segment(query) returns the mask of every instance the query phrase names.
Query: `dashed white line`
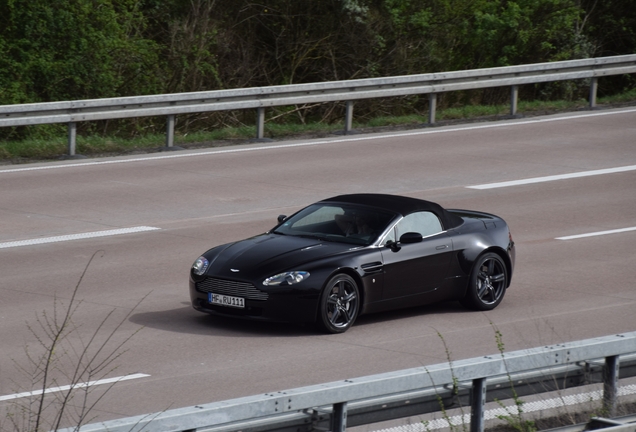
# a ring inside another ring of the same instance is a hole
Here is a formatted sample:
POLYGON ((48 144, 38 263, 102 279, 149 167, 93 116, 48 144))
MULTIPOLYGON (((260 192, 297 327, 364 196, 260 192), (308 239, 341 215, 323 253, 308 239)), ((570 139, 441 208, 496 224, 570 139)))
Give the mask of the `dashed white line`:
POLYGON ((629 227, 627 228, 617 229, 588 233, 584 234, 567 236, 561 237, 557 237, 556 240, 567 240, 583 238, 597 236, 607 235, 626 232, 632 231, 636 231, 636 227, 629 227))
POLYGON ((573 173, 532 178, 519 180, 493 183, 469 186, 466 188, 473 189, 477 189, 481 190, 523 185, 537 183, 561 180, 606 174, 611 174, 636 170, 636 165, 632 165, 628 166, 619 167, 587 171, 573 173))
POLYGON ((85 233, 60 236, 39 238, 26 240, 0 243, 0 249, 33 245, 69 241, 110 236, 148 231, 159 230, 161 228, 145 226, 140 226, 136 227, 109 230, 85 233))
POLYGON ((105 384, 111 384, 134 379, 149 377, 150 375, 141 373, 137 373, 124 376, 98 380, 81 383, 77 383, 73 385, 69 385, 44 389, 1 396, 0 397, 0 402, 10 400, 52 393, 66 391, 73 389, 85 388, 105 384))

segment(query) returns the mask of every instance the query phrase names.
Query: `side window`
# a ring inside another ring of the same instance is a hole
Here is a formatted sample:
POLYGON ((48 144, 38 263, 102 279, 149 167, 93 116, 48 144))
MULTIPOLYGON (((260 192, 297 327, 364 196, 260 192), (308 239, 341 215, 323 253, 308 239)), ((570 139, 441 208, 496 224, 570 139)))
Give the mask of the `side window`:
POLYGON ((405 216, 396 226, 396 234, 397 239, 406 232, 415 232, 419 233, 424 237, 436 234, 443 231, 441 224, 437 216, 430 212, 417 212, 405 216))

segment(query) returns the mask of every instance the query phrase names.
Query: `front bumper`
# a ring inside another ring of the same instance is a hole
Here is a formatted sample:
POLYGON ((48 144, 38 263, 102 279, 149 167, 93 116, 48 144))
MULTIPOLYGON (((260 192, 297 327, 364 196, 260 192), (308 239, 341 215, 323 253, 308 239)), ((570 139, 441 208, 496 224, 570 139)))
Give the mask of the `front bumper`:
POLYGON ((202 286, 202 281, 196 281, 190 278, 189 288, 192 307, 198 311, 215 315, 233 317, 253 320, 302 323, 315 322, 317 314, 320 293, 320 289, 296 289, 292 290, 276 289, 260 292, 267 295, 259 295, 254 291, 260 291, 253 287, 247 290, 235 288, 245 286, 247 282, 227 281, 231 282, 223 289, 210 288, 210 284, 205 284, 208 291, 197 289, 202 286), (236 308, 211 304, 208 300, 208 292, 210 292, 245 298, 245 308, 236 308))

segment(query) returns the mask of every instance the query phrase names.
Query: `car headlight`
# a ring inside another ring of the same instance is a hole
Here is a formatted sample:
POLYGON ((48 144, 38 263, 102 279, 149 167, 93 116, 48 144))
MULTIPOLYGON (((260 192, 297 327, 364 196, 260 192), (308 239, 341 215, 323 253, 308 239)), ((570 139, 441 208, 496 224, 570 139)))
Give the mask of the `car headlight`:
POLYGON ((263 281, 263 285, 268 286, 291 285, 298 283, 306 279, 310 276, 310 273, 305 271, 296 271, 292 272, 284 272, 268 278, 263 281))
POLYGON ((206 271, 209 265, 209 262, 205 257, 201 256, 196 260, 192 266, 192 271, 195 275, 199 276, 203 275, 206 271))

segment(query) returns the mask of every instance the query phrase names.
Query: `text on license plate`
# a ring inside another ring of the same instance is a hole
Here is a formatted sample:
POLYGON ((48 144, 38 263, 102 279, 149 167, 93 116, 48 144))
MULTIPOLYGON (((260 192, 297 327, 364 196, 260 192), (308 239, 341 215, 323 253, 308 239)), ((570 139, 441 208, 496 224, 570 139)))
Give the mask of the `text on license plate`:
POLYGON ((209 303, 223 306, 239 308, 245 308, 244 298, 230 296, 219 294, 212 293, 208 293, 208 299, 209 303))

